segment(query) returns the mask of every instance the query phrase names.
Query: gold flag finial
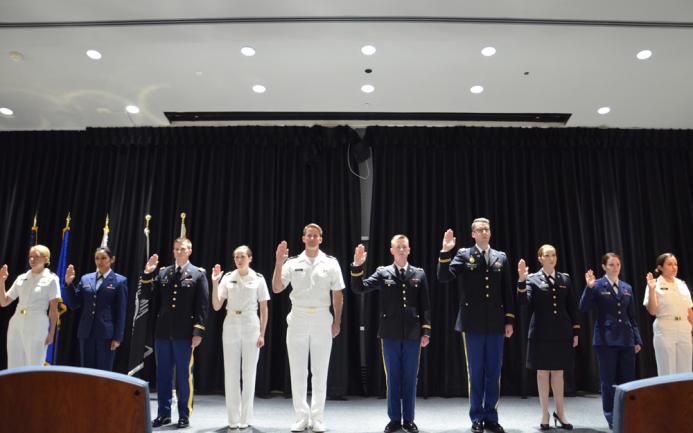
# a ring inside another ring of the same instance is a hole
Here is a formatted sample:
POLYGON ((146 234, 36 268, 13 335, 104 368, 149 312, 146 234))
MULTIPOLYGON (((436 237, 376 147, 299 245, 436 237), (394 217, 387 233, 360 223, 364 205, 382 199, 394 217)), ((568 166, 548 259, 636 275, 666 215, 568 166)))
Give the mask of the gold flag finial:
POLYGON ((149 228, 149 224, 152 217, 150 217, 152 216, 148 214, 146 215, 145 216, 145 228, 149 228))
POLYGON ((69 211, 66 217, 66 222, 65 226, 63 230, 69 230, 70 228, 71 215, 69 211))
POLYGON ((181 220, 180 237, 183 238, 185 238, 187 234, 187 231, 185 223, 186 214, 187 213, 183 212, 180 214, 181 220))

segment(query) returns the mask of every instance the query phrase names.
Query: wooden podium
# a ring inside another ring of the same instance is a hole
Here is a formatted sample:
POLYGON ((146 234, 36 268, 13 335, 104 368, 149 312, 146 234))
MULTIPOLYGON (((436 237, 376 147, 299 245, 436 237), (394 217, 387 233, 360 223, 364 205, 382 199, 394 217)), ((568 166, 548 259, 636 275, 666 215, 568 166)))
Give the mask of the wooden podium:
POLYGON ((72 367, 52 366, 48 367, 25 367, 0 371, 0 428, 3 432, 24 433, 119 433, 126 432, 151 433, 151 422, 149 404, 149 390, 147 382, 121 374, 92 369, 72 367))
POLYGON ((693 431, 693 373, 681 373, 635 381, 617 386, 615 393, 613 429, 615 433, 630 433, 677 432, 684 433, 693 431))

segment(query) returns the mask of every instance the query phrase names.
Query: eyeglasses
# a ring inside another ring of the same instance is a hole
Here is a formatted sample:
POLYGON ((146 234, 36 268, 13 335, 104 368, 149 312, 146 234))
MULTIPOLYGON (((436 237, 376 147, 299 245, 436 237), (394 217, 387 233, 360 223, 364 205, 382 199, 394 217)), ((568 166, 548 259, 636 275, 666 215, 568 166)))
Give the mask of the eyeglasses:
POLYGON ((480 228, 474 229, 474 232, 477 233, 485 233, 483 232, 490 233, 491 231, 491 229, 487 227, 488 228, 480 228))

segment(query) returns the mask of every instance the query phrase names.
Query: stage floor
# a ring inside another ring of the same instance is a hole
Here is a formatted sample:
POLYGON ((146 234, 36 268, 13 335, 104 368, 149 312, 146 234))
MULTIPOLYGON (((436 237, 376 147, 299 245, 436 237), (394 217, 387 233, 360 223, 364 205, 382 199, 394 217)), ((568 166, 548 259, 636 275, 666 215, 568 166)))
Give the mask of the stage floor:
MULTIPOLYGON (((385 399, 350 397, 343 401, 327 400, 325 415, 325 422, 329 433, 380 433, 388 422, 385 399)), ((469 432, 471 425, 468 415, 469 406, 467 398, 418 398, 416 405, 416 422, 421 433, 438 433, 469 432)), ((250 427, 244 430, 228 429, 229 433, 288 433, 294 418, 291 400, 279 395, 272 398, 264 399, 256 398, 254 416, 250 427)), ((538 432, 540 419, 538 397, 523 398, 503 396, 500 401, 499 410, 500 422, 508 433, 538 432)), ((575 397, 567 397, 565 402, 567 419, 575 426, 574 433, 610 432, 602 414, 600 394, 575 397)), ((191 425, 185 432, 200 433, 227 432, 227 422, 224 397, 220 395, 196 395, 194 402, 194 410, 190 419, 191 425)), ((174 424, 156 429, 154 431, 176 430, 177 412, 174 407, 173 420, 174 424)), ((152 417, 156 417, 156 394, 153 393, 151 405, 152 417)), ((557 433, 563 430, 554 428, 552 421, 551 430, 557 433)))

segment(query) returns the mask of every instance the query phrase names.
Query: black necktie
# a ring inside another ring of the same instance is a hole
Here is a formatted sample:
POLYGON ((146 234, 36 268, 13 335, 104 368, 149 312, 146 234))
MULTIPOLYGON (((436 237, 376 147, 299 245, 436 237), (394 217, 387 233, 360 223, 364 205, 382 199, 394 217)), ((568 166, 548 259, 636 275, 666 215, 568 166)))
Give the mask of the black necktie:
POLYGON ((98 275, 95 282, 95 289, 97 289, 98 290, 100 286, 99 283, 102 279, 103 281, 104 276, 100 274, 98 274, 98 275))
POLYGON ((553 276, 548 276, 547 278, 549 282, 549 284, 553 286, 554 284, 554 280, 553 276))
POLYGON ((618 294, 618 287, 617 283, 614 283, 613 286, 612 285, 615 294, 618 294))
POLYGON ((181 267, 177 266, 175 270, 175 274, 174 275, 177 280, 180 280, 181 275, 181 271, 182 271, 181 267))
POLYGON ((487 265, 488 265, 488 259, 486 254, 486 250, 481 250, 481 253, 482 257, 487 265))
POLYGON ((405 272, 404 268, 400 268, 399 273, 399 275, 400 279, 404 281, 405 279, 405 272))

